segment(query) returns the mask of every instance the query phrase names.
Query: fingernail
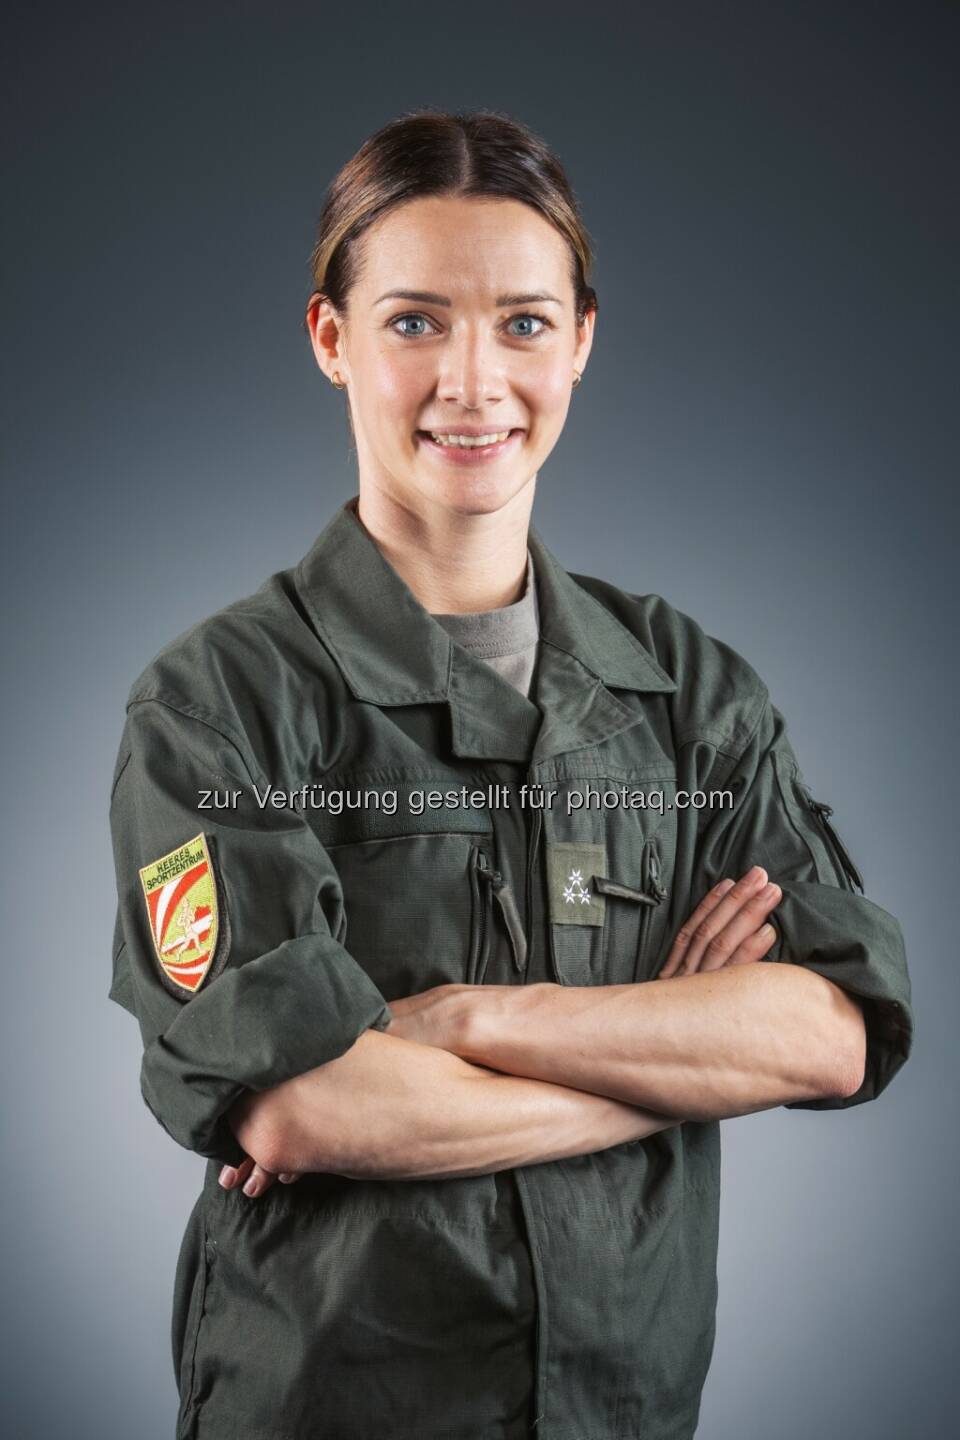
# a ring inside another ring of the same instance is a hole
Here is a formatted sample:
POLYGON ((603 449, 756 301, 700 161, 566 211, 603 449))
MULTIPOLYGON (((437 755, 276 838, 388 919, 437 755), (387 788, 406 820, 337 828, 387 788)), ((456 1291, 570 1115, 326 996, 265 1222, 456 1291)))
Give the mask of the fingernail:
POLYGON ((277 1178, 281 1183, 288 1184, 292 1182, 294 1178, 293 1174, 289 1173, 280 1173, 277 1178))
POLYGON ((246 1195, 253 1197, 259 1192, 259 1181, 251 1176, 243 1186, 243 1190, 246 1195))
POLYGON ((761 935, 766 939, 774 939, 776 932, 773 926, 769 924, 765 924, 761 929, 761 935))
POLYGON ((236 1182, 237 1176, 237 1170, 231 1167, 226 1167, 221 1173, 219 1177, 219 1183, 224 1188, 229 1188, 236 1182))
POLYGON ((752 882, 761 883, 765 882, 767 878, 767 873, 761 866, 754 866, 749 873, 749 877, 752 882))
POLYGON ((729 892, 730 889, 734 887, 735 881, 732 879, 726 878, 718 884, 716 888, 717 894, 721 896, 729 892))
POLYGON ((779 887, 776 883, 772 882, 765 886, 761 893, 762 897, 768 899, 773 898, 779 891, 779 887))

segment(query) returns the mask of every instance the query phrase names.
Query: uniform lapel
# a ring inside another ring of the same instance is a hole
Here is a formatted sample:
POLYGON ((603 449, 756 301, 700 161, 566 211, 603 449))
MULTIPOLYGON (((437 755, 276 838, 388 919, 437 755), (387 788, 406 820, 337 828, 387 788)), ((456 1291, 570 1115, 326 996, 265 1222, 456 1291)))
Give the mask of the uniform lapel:
POLYGON ((537 761, 598 744, 643 721, 642 711, 624 704, 612 690, 619 689, 637 692, 672 692, 678 687, 629 630, 567 572, 546 546, 532 525, 528 539, 537 578, 541 623, 541 641, 536 697, 545 718, 536 742, 533 759, 537 761))
POLYGON ((620 701, 608 686, 640 691, 670 691, 677 687, 630 632, 564 570, 531 526, 529 540, 538 591, 541 637, 534 704, 489 666, 464 651, 420 603, 359 521, 354 495, 335 514, 295 571, 295 582, 314 628, 334 656, 354 697, 383 707, 445 702, 449 707, 453 753, 462 758, 536 761, 596 744, 638 723, 643 715, 620 701))

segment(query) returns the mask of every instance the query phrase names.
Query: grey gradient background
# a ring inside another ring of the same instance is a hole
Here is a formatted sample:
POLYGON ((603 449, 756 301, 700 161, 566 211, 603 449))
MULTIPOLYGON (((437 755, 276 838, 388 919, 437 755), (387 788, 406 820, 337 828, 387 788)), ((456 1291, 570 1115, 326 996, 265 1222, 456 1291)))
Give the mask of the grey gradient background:
POLYGON ((417 105, 500 108, 540 130, 566 163, 596 245, 600 313, 593 356, 561 441, 540 475, 533 522, 568 568, 662 595, 747 656, 769 684, 815 795, 829 801, 874 900, 900 917, 907 937, 919 1028, 914 1057, 878 1102, 840 1113, 771 1111, 725 1123, 719 1329, 698 1440, 943 1437, 956 1422, 957 961, 955 483, 947 391, 955 386, 957 225, 951 99, 957 64, 956 8, 948 5, 750 4, 359 4, 15 5, 6 26, 4 618, 3 1334, 0 1424, 11 1437, 172 1438, 176 1400, 168 1343, 176 1249, 204 1164, 168 1139, 141 1103, 136 1022, 107 1000, 115 894, 107 815, 110 778, 129 684, 166 640, 299 558, 356 483, 342 401, 316 371, 301 326, 312 232, 327 181, 375 127, 417 105))

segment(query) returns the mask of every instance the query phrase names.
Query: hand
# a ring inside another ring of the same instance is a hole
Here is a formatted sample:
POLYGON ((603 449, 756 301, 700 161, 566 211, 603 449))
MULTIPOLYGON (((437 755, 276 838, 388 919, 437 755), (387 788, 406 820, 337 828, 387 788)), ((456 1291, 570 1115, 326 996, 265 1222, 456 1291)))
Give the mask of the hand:
POLYGON ((385 1033, 457 1053, 457 1048, 463 1037, 463 1024, 469 1002, 468 995, 475 995, 481 986, 450 983, 434 987, 418 994, 391 1000, 389 1006, 393 1018, 385 1033))
POLYGON ((229 1191, 242 1185, 244 1193, 254 1198, 264 1193, 277 1179, 286 1184, 294 1183, 300 1177, 300 1172, 287 1172, 276 1175, 258 1164, 251 1157, 247 1157, 238 1167, 224 1166, 218 1178, 220 1186, 229 1191))
POLYGON ((769 951, 776 939, 776 932, 771 925, 762 923, 783 897, 780 887, 767 881, 767 872, 756 865, 736 882, 726 878, 713 888, 696 908, 677 934, 669 955, 657 978, 663 979, 718 969, 728 965, 747 963, 759 960, 769 951))
MULTIPOLYGON (((231 1190, 242 1185, 244 1193, 254 1198, 265 1192, 278 1179, 283 1183, 293 1183, 300 1178, 300 1172, 272 1173, 248 1156, 236 1167, 224 1165, 217 1180, 224 1189, 231 1190)), ((255 1124, 258 1113, 262 1114, 263 1106, 270 1103, 270 1092, 249 1092, 243 1094, 234 1104, 228 1114, 230 1125, 241 1145, 255 1147, 252 1142, 256 1134, 255 1124)))

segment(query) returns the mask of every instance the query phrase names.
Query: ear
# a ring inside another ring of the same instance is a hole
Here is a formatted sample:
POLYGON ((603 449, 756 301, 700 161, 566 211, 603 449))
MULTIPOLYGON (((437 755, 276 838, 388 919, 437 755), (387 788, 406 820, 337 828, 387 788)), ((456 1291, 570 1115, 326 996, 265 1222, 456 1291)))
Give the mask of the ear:
POLYGON ((313 292, 308 303, 305 321, 316 362, 327 378, 332 380, 334 372, 338 371, 342 380, 348 380, 348 374, 343 343, 342 318, 327 299, 318 292, 313 292))
POLYGON ((583 321, 577 328, 577 337, 573 360, 573 367, 582 374, 585 368, 592 346, 597 311, 590 308, 585 314, 583 321))

